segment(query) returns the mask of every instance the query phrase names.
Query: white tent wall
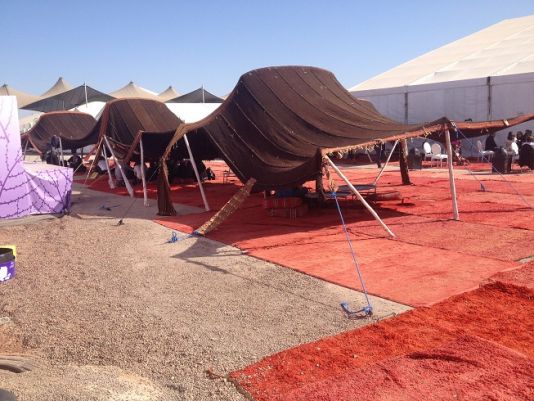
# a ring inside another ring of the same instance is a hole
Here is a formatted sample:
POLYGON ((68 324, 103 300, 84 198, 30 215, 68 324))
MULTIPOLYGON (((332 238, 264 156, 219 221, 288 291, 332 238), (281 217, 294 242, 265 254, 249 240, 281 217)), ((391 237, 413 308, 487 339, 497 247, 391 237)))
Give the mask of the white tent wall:
POLYGON ((222 104, 220 103, 166 103, 167 107, 178 117, 186 123, 191 123, 199 121, 211 114, 214 111, 222 104))
POLYGON ((98 118, 104 107, 106 103, 107 102, 95 101, 93 102, 88 102, 86 106, 86 103, 81 105, 71 110, 76 111, 77 111, 89 114, 96 118, 98 118))
MULTIPOLYGON (((505 20, 417 57, 354 86, 350 90, 356 97, 371 101, 380 112, 397 121, 409 123, 419 123, 446 116, 452 120, 463 121, 467 119, 478 121, 507 118, 534 112, 534 15, 505 20)), ((510 129, 503 130, 503 132, 516 131, 534 127, 532 122, 510 129)), ((506 135, 497 134, 497 144, 505 144, 506 135)), ((469 148, 464 142, 463 151, 469 148)), ((485 138, 479 138, 484 142, 485 138)))
POLYGON ((452 120, 463 121, 470 118, 474 121, 482 121, 487 119, 488 113, 488 88, 484 80, 476 79, 478 80, 472 80, 457 82, 449 82, 442 84, 435 84, 412 86, 407 87, 407 105, 408 109, 407 114, 408 118, 406 123, 417 123, 434 120, 446 116, 452 120))
MULTIPOLYGON (((437 83, 351 92, 356 97, 370 101, 381 113, 397 121, 408 123, 418 123, 431 121, 445 116, 454 121, 464 121, 468 119, 475 121, 481 121, 508 118, 529 113, 534 113, 534 73, 523 74, 437 83)), ((529 122, 510 129, 506 129, 497 134, 496 141, 498 145, 504 145, 506 141, 506 134, 510 131, 523 131, 527 129, 534 129, 534 122, 529 122)), ((463 156, 476 156, 477 152, 472 145, 478 139, 472 139, 470 144, 463 141, 463 156)), ((419 146, 422 141, 413 141, 414 146, 419 146)), ((479 138, 484 145, 485 136, 479 138)))
POLYGON ((491 101, 492 118, 497 119, 510 117, 534 112, 534 73, 528 73, 517 75, 492 77, 491 82, 491 101))

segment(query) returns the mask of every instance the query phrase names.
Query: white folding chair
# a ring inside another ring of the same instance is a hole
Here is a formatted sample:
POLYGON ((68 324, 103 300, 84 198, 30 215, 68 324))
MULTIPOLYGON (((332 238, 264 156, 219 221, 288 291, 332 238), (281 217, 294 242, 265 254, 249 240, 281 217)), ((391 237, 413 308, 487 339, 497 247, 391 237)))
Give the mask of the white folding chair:
POLYGON ((427 160, 432 160, 432 151, 431 146, 429 142, 424 142, 423 144, 424 158, 425 162, 427 160))
POLYGON ((477 140, 476 145, 477 143, 478 155, 478 161, 482 161, 486 155, 487 157, 488 155, 488 159, 490 162, 494 154, 494 151, 488 150, 484 150, 482 143, 480 140, 477 140))
POLYGON ((443 160, 447 160, 447 154, 442 154, 441 151, 441 147, 438 143, 434 143, 431 147, 432 156, 431 157, 431 166, 433 165, 433 161, 439 161, 440 163, 440 167, 442 167, 443 160))

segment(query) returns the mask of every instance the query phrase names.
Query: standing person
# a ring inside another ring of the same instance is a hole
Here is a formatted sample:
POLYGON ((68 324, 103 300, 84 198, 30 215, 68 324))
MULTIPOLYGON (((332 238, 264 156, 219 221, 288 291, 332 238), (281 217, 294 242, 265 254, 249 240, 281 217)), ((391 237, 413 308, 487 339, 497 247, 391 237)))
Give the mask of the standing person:
POLYGON ((518 131, 516 134, 516 142, 518 146, 519 150, 520 149, 523 142, 523 137, 524 135, 522 131, 518 131))
POLYGON ((495 139, 495 133, 491 132, 488 136, 485 143, 485 151, 493 151, 498 147, 496 142, 495 139))
POLYGON ((518 149, 516 134, 510 131, 507 138, 506 145, 506 150, 509 152, 513 153, 514 157, 518 155, 518 149))
POLYGON ((382 160, 382 156, 385 151, 385 144, 383 143, 378 143, 374 145, 375 156, 376 160, 375 161, 377 165, 378 169, 382 167, 382 163, 381 162, 382 160))

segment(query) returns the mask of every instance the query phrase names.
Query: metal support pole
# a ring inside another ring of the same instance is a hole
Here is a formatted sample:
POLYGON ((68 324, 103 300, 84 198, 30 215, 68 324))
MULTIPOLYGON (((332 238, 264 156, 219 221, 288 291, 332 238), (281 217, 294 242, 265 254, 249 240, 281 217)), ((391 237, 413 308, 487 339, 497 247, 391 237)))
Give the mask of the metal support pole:
POLYGON ((142 136, 139 143, 140 149, 140 162, 142 181, 143 186, 144 206, 149 206, 147 192, 147 186, 145 172, 144 153, 144 149, 142 140, 142 136))
POLYGON ((129 194, 133 199, 134 195, 134 192, 132 187, 124 172, 122 167, 118 161, 108 140, 106 136, 104 134, 104 139, 108 148, 109 149, 116 166, 115 168, 119 168, 120 171, 124 181, 126 187, 129 194))
POLYGON ((366 147, 365 151, 368 157, 370 163, 374 163, 374 162, 370 154, 368 149, 366 147))
POLYGON ((388 233, 391 237, 395 237, 395 235, 389 228, 380 218, 378 215, 366 201, 360 193, 356 189, 348 179, 339 169, 326 154, 323 157, 328 163, 336 172, 339 176, 348 186, 353 193, 357 196, 360 201, 367 209, 371 214, 382 226, 388 233))
POLYGON ((385 163, 381 169, 374 182, 373 181, 373 185, 376 185, 381 177, 385 169, 388 164, 395 149, 399 141, 400 140, 396 140, 389 154, 385 163))
POLYGON ((23 157, 23 162, 25 159, 27 150, 29 142, 30 142, 27 136, 26 143, 24 148, 23 157))
POLYGON ((190 146, 187 136, 188 135, 184 135, 183 137, 189 154, 190 160, 192 164, 199 186, 201 194, 205 207, 205 211, 210 211, 210 208, 206 197, 197 167, 190 146))
POLYGON ((60 164, 63 168, 65 166, 64 163, 64 159, 63 150, 62 141, 60 136, 58 136, 60 148, 60 164))
POLYGON ((453 212, 453 216, 454 220, 459 221, 459 214, 458 210, 456 189, 454 175, 453 163, 452 148, 449 129, 448 128, 445 132, 446 145, 447 151, 447 161, 449 172, 449 176, 450 188, 452 200, 453 212))
POLYGON ((113 189, 116 187, 112 176, 111 175, 110 166, 107 153, 104 145, 102 149, 106 165, 106 167, 108 175, 108 183, 110 188, 113 189))

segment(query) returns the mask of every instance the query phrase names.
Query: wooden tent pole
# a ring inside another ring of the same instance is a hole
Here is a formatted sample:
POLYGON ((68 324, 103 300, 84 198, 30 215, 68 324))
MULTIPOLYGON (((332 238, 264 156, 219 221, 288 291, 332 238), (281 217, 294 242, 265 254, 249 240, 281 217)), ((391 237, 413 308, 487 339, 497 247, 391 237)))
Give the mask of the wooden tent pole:
POLYGON ((144 205, 145 206, 149 206, 147 192, 147 186, 145 172, 144 153, 144 149, 142 139, 142 135, 141 135, 139 143, 140 149, 140 160, 141 174, 143 187, 144 205))
POLYGON ((119 168, 119 170, 123 178, 124 182, 129 194, 132 199, 134 196, 134 192, 132 187, 123 170, 122 166, 118 161, 117 157, 116 157, 110 144, 106 136, 104 135, 103 137, 115 163, 115 168, 119 168))
POLYGON ((184 134, 183 138, 186 145, 193 168, 199 185, 199 187, 206 211, 210 211, 210 209, 204 190, 197 167, 191 148, 188 140, 187 135, 184 134))
POLYGON ((381 219, 378 215, 366 201, 360 193, 356 189, 348 179, 339 169, 326 154, 323 157, 328 163, 336 172, 339 176, 348 186, 353 193, 357 196, 360 201, 367 209, 371 214, 382 226, 388 233, 391 237, 395 237, 395 235, 381 219))
POLYGON ((374 185, 376 186, 390 160, 393 153, 399 141, 400 140, 396 140, 389 154, 385 163, 382 167, 373 184, 374 185))
POLYGON ((411 185, 409 173, 408 162, 407 158, 408 156, 408 147, 406 139, 401 139, 401 145, 399 155, 399 164, 401 173, 402 183, 404 185, 411 185))
POLYGON ((459 214, 457 200, 457 196, 455 182, 453 164, 453 155, 449 129, 448 128, 445 132, 446 145, 447 151, 447 161, 449 173, 449 179, 453 210, 453 217, 456 221, 460 220, 459 218, 459 214))

